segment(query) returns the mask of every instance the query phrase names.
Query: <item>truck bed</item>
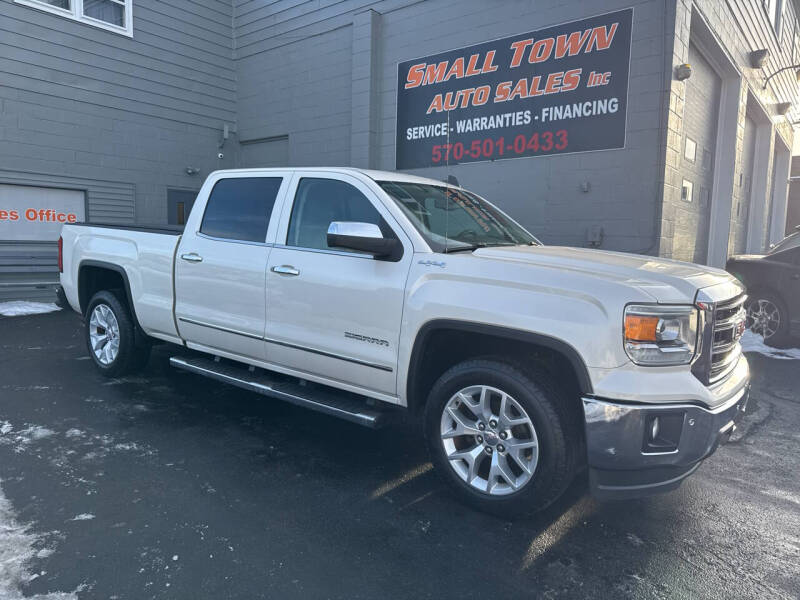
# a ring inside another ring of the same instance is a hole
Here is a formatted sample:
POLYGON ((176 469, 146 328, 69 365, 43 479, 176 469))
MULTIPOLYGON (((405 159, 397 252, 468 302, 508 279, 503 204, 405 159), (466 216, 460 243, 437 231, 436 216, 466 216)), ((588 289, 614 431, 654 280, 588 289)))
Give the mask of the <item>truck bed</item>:
POLYGON ((154 233, 170 235, 180 235, 184 232, 185 225, 130 225, 107 223, 92 223, 80 222, 69 225, 72 227, 89 227, 96 228, 117 229, 127 231, 135 232, 154 233))
POLYGON ((89 298, 81 298, 81 273, 87 270, 111 270, 123 278, 133 304, 137 321, 147 335, 172 342, 180 343, 173 313, 174 289, 173 275, 175 252, 183 230, 181 226, 124 225, 100 223, 64 224, 62 229, 63 251, 63 271, 61 283, 68 301, 75 310, 82 312, 89 298))

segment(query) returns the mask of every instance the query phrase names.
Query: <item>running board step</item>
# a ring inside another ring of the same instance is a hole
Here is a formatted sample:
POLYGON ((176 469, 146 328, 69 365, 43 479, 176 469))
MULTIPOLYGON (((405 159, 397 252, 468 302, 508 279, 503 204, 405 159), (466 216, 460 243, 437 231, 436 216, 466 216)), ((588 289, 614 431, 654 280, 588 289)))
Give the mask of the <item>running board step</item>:
POLYGON ((371 428, 376 429, 386 424, 391 413, 396 411, 378 409, 367 405, 367 399, 354 394, 311 383, 303 385, 292 378, 270 373, 263 370, 250 368, 226 361, 202 357, 172 356, 169 361, 172 367, 198 374, 254 392, 349 421, 371 428))

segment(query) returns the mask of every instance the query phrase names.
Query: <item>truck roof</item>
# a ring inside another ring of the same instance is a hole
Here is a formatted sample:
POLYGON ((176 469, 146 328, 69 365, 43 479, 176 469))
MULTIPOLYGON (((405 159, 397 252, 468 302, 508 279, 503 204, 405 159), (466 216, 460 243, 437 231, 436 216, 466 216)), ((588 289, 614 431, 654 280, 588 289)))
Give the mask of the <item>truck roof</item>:
POLYGON ((416 183, 423 183, 433 185, 442 185, 447 183, 443 181, 404 173, 349 167, 285 167, 281 168, 254 168, 217 170, 209 175, 222 175, 226 173, 242 173, 265 174, 273 172, 284 172, 288 170, 295 172, 320 172, 343 173, 358 173, 377 181, 392 181, 416 183))

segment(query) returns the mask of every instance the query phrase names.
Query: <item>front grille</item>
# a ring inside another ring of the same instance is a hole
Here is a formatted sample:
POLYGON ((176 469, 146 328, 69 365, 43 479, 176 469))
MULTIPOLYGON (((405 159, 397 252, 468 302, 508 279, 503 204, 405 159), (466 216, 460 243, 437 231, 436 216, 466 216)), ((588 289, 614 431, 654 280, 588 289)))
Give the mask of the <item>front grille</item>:
POLYGON ((742 331, 741 327, 745 317, 744 303, 747 296, 741 295, 735 298, 719 303, 714 310, 710 363, 708 379, 710 385, 724 378, 735 366, 742 353, 739 341, 742 331))

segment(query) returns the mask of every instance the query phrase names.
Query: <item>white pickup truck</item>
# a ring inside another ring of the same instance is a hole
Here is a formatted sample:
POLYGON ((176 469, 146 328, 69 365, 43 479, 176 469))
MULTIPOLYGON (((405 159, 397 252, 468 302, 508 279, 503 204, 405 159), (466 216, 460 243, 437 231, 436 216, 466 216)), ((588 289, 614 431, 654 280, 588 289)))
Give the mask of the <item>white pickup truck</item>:
POLYGON ((434 466, 461 497, 481 509, 507 515, 541 509, 556 499, 587 466, 591 491, 601 498, 624 498, 674 489, 731 434, 749 396, 749 368, 739 343, 745 322, 743 287, 725 271, 675 261, 596 250, 545 246, 491 203, 459 186, 409 175, 343 168, 220 170, 206 179, 183 230, 77 224, 64 226, 60 243, 61 284, 71 307, 83 316, 89 353, 100 371, 115 378, 144 366, 155 341, 188 347, 170 359, 173 366, 376 428, 398 411, 420 415, 434 466))

